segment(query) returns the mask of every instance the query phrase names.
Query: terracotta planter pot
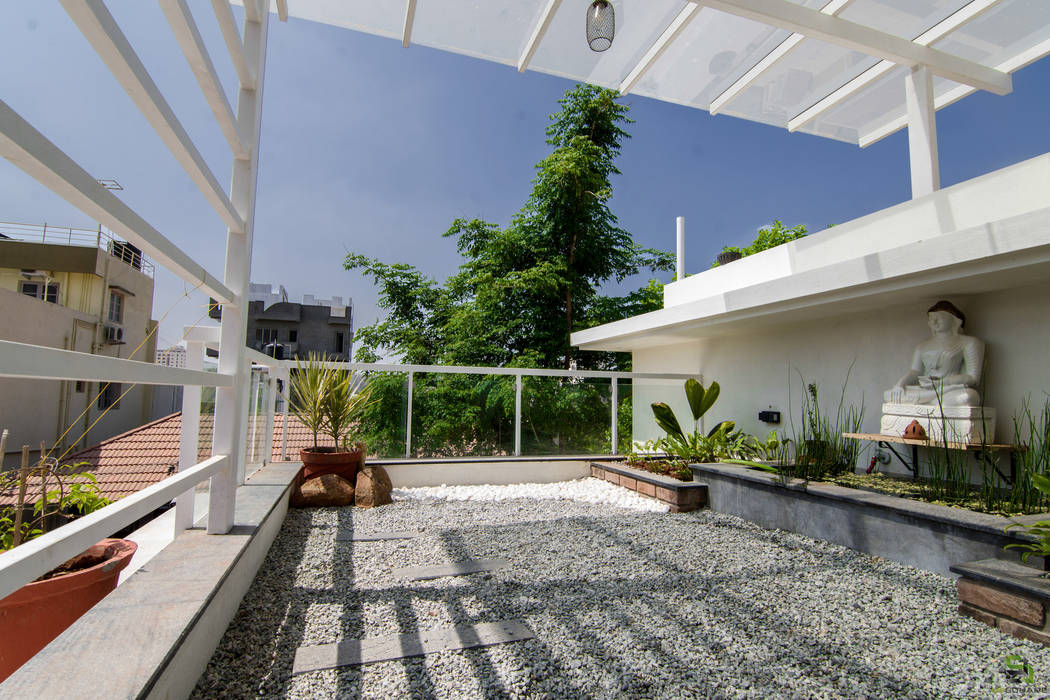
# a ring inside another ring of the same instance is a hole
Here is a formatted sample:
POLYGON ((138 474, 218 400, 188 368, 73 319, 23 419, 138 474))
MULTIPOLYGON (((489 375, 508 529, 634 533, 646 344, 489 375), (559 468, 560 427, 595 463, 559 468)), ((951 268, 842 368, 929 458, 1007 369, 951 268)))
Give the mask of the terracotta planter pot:
POLYGON ((29 583, 0 601, 0 682, 9 676, 116 587, 119 573, 126 567, 137 549, 137 543, 119 539, 105 539, 63 565, 97 562, 86 568, 29 583))
POLYGON ((303 471, 302 478, 307 479, 325 474, 333 474, 343 477, 351 484, 355 483, 357 472, 363 460, 363 450, 345 451, 335 451, 335 448, 318 448, 318 452, 311 449, 300 450, 300 457, 303 464, 303 471))

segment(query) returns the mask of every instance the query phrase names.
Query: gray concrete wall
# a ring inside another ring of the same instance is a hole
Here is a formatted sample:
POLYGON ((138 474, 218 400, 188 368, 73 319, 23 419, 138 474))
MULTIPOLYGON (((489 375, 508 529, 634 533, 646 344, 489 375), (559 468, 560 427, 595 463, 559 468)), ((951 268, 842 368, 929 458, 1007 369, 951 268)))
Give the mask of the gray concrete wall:
POLYGON ((779 485, 774 476, 740 467, 706 464, 693 466, 694 480, 708 485, 709 508, 715 511, 735 515, 765 527, 785 530, 836 543, 864 552, 948 576, 950 565, 991 558, 1019 561, 1019 554, 1002 549, 1006 543, 1027 541, 1020 534, 1004 531, 1012 521, 1006 518, 820 483, 779 485))

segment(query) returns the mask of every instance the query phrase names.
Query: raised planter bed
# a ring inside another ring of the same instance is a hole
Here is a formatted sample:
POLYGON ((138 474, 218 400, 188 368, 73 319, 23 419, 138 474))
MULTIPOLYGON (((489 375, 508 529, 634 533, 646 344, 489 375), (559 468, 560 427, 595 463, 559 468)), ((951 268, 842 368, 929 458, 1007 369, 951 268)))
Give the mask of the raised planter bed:
POLYGON ((1013 636, 1050 646, 1050 580, 1043 577, 1044 572, 1018 563, 991 559, 951 566, 951 571, 960 576, 957 585, 960 602, 959 613, 976 619, 1013 636))
POLYGON ((668 504, 672 512, 685 512, 697 510, 707 504, 707 485, 695 482, 684 482, 674 478, 637 469, 616 462, 591 462, 591 475, 668 504))
MULTIPOLYGON (((1030 537, 1018 531, 1005 531, 1012 519, 818 482, 805 483, 795 480, 786 485, 779 484, 776 476, 745 468, 722 464, 691 464, 695 481, 707 484, 708 506, 713 510, 738 516, 766 527, 796 532, 944 575, 950 575, 952 565, 981 559, 1020 560, 1017 552, 1003 549, 1005 544, 1031 541, 1030 537)), ((1020 522, 1045 516, 1018 516, 1020 522)))

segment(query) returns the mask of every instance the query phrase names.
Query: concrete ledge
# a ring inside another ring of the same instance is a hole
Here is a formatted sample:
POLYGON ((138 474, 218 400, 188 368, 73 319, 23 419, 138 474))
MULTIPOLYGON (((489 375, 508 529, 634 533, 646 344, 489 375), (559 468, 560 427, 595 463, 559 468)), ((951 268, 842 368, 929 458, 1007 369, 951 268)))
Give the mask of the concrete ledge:
POLYGON ((707 486, 701 483, 681 481, 672 477, 634 468, 621 463, 605 462, 591 462, 591 476, 603 479, 617 485, 668 504, 672 512, 685 512, 697 510, 707 504, 707 486))
MULTIPOLYGON (((1014 521, 1007 518, 818 482, 779 484, 775 476, 742 467, 718 464, 691 465, 695 481, 707 483, 709 504, 711 510, 736 515, 766 527, 782 529, 841 544, 864 552, 946 575, 951 575, 950 567, 954 564, 979 559, 1019 560, 1019 555, 1002 547, 1007 544, 1032 541, 1028 535, 1004 529, 1014 521)), ((1016 519, 1020 521, 1044 516, 1026 516, 1016 519)))
POLYGON ((567 457, 554 457, 486 458, 459 458, 444 460, 368 460, 367 464, 384 466, 395 488, 449 485, 462 485, 540 483, 550 483, 585 478, 589 473, 590 457, 571 456, 567 457))
POLYGON ((279 463, 264 467, 238 488, 234 530, 228 535, 212 536, 199 529, 186 531, 3 683, 0 687, 0 697, 139 698, 178 698, 190 695, 283 523, 291 485, 301 465, 294 463, 279 463))

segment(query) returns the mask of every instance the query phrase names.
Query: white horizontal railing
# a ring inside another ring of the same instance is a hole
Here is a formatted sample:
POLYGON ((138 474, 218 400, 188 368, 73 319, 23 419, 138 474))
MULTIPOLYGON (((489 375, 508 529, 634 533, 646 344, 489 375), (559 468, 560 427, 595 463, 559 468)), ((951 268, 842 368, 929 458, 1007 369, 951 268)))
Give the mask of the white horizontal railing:
POLYGON ((147 515, 198 484, 225 469, 229 460, 228 456, 220 454, 134 494, 123 498, 95 512, 77 519, 53 531, 23 544, 0 555, 0 599, 6 596, 119 530, 147 515))
POLYGON ((229 386, 233 385, 233 377, 216 373, 158 365, 153 363, 92 354, 9 341, 0 341, 0 377, 70 380, 78 380, 162 385, 229 386))

